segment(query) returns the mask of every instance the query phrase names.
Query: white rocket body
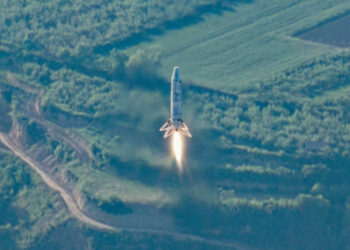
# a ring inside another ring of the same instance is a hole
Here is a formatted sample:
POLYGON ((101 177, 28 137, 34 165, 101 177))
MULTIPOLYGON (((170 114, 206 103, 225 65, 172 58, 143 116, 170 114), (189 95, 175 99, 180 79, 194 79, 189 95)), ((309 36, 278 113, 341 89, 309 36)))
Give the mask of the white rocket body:
POLYGON ((182 81, 179 72, 179 67, 175 66, 173 70, 171 81, 170 107, 170 111, 171 117, 160 129, 160 131, 165 131, 164 138, 169 137, 177 131, 184 135, 188 137, 192 137, 187 126, 182 119, 182 81))

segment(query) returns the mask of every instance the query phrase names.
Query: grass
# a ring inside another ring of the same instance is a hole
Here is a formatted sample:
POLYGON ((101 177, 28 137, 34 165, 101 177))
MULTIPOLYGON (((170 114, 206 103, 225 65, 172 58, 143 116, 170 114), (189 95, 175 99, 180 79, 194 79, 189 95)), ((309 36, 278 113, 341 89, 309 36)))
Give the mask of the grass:
POLYGON ((195 120, 203 120, 213 128, 217 129, 224 136, 220 139, 222 147, 228 149, 245 149, 251 153, 276 154, 282 154, 286 156, 296 155, 313 157, 314 153, 321 155, 348 157, 347 133, 340 132, 348 129, 346 123, 348 119, 347 105, 348 82, 349 54, 345 50, 320 57, 287 71, 280 73, 268 80, 259 82, 249 86, 237 96, 214 94, 216 93, 199 94, 194 92, 190 93, 192 104, 201 103, 202 107, 196 115, 200 116, 195 120), (328 144, 329 148, 315 152, 305 150, 304 144, 311 141, 322 141, 328 144))
POLYGON ((115 175, 111 176, 110 174, 95 170, 81 167, 82 168, 76 168, 69 170, 75 175, 80 177, 81 181, 78 185, 81 190, 91 198, 104 201, 109 201, 116 198, 128 204, 135 204, 152 205, 156 207, 172 204, 176 200, 176 196, 160 188, 143 185, 142 183, 122 178, 115 175))
POLYGON ((269 78, 276 73, 296 66, 307 61, 338 49, 333 47, 301 40, 292 36, 299 31, 306 29, 349 10, 350 4, 340 1, 300 1, 259 0, 249 4, 240 4, 231 11, 227 11, 220 15, 206 15, 203 22, 178 30, 170 31, 161 36, 155 36, 150 43, 145 43, 140 47, 158 46, 162 53, 160 59, 161 67, 160 72, 165 78, 170 75, 173 65, 180 65, 181 73, 185 82, 221 91, 235 92, 245 88, 254 82, 269 78))

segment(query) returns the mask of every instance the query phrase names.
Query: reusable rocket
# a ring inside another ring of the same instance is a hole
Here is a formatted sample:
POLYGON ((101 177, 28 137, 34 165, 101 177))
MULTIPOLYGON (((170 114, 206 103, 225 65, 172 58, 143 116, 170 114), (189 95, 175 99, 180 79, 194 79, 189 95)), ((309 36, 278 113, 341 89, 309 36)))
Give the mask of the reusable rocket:
POLYGON ((171 81, 170 105, 170 112, 171 116, 169 120, 160 128, 160 131, 165 131, 164 138, 166 138, 178 131, 181 134, 191 138, 192 136, 190 132, 188 127, 182 119, 182 81, 179 72, 179 67, 175 66, 173 70, 171 81))

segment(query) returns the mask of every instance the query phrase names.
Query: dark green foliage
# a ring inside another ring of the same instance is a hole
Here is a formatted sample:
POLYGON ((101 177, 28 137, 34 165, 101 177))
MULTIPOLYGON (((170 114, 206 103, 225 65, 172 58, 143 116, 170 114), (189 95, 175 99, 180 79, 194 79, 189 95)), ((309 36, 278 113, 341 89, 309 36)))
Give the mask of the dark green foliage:
POLYGON ((24 165, 22 161, 18 160, 13 156, 5 153, 0 153, 0 212, 2 216, 0 218, 0 237, 2 240, 0 246, 7 246, 3 249, 16 249, 23 248, 27 249, 37 240, 44 236, 50 230, 63 221, 65 212, 63 205, 55 192, 48 190, 46 185, 44 185, 39 177, 30 170, 28 166, 24 165))
POLYGON ((277 200, 272 198, 264 201, 241 199, 235 198, 223 201, 223 204, 211 205, 195 201, 189 197, 183 199, 181 204, 184 204, 176 212, 178 221, 182 226, 187 227, 191 226, 193 230, 209 235, 213 232, 220 232, 221 237, 225 237, 233 239, 244 239, 257 247, 265 249, 328 249, 336 247, 338 243, 333 231, 333 227, 327 223, 331 215, 330 203, 321 196, 314 197, 309 195, 300 195, 294 199, 283 199, 277 200), (310 241, 306 239, 319 239, 310 241), (230 225, 228 230, 227 225, 230 225))
POLYGON ((195 1, 183 0, 174 2, 169 0, 165 1, 146 1, 140 0, 132 1, 126 0, 122 1, 100 0, 80 1, 68 2, 64 0, 44 2, 36 0, 28 2, 18 1, 1 1, 0 8, 4 14, 0 20, 0 31, 2 43, 9 44, 14 47, 38 52, 45 51, 44 56, 54 56, 62 60, 72 57, 80 58, 93 52, 94 47, 109 44, 113 44, 126 39, 135 34, 140 33, 148 29, 157 27, 165 22, 174 20, 186 16, 195 14, 199 7, 216 4, 216 0, 195 1))
MULTIPOLYGON (((236 143, 256 146, 275 151, 282 149, 286 152, 294 154, 315 154, 331 156, 338 155, 349 156, 348 134, 350 133, 347 123, 350 118, 348 108, 350 101, 347 87, 349 83, 350 58, 348 53, 340 53, 333 55, 327 56, 275 77, 268 81, 257 83, 253 88, 242 90, 236 96, 208 94, 204 95, 193 94, 194 102, 204 103, 202 115, 204 120, 213 124, 214 128, 227 135, 233 137, 236 143), (309 150, 307 145, 313 142, 321 142, 326 147, 309 150)), ((226 147, 230 147, 230 139, 226 143, 226 147)))
POLYGON ((27 128, 27 134, 30 139, 29 143, 33 143, 42 140, 46 141, 46 137, 45 130, 37 122, 33 121, 29 121, 27 128))
MULTIPOLYGON (((1 157, 0 160, 1 169, 0 167, 1 173, 0 186, 1 198, 6 200, 7 199, 12 199, 18 192, 22 185, 30 185, 31 183, 29 174, 24 169, 20 162, 21 161, 14 161, 13 157, 0 152, 1 157), (18 165, 18 168, 15 167, 18 165)), ((3 219, 8 219, 8 217, 0 217, 3 219)), ((3 202, 2 205, 4 205, 7 203, 3 202)))
POLYGON ((42 65, 35 63, 25 63, 23 66, 23 73, 28 79, 30 81, 40 82, 41 84, 46 85, 50 83, 50 73, 49 68, 45 65, 46 64, 42 65))
POLYGON ((223 249, 215 245, 211 245, 200 241, 193 241, 176 237, 166 234, 150 234, 146 233, 142 234, 138 234, 126 232, 122 232, 117 234, 113 234, 105 232, 99 232, 88 230, 86 233, 86 237, 88 237, 91 243, 91 247, 94 249, 108 250, 113 249, 122 249, 120 250, 129 249, 185 249, 204 250, 223 249))
POLYGON ((107 105, 118 99, 121 87, 121 86, 116 83, 109 82, 103 79, 95 77, 93 78, 87 76, 70 70, 60 70, 60 71, 52 73, 52 80, 53 82, 48 93, 43 100, 48 104, 52 104, 64 110, 70 111, 70 110, 74 111, 78 114, 82 114, 91 115, 97 112, 109 112, 112 107, 106 108, 107 105))
POLYGON ((132 213, 132 209, 127 206, 119 199, 115 197, 107 201, 103 201, 94 199, 90 199, 90 201, 96 204, 97 204, 98 207, 104 211, 111 214, 115 214, 119 215, 128 214, 132 213))
POLYGON ((33 184, 30 175, 19 160, 14 160, 13 157, 3 153, 0 153, 0 222, 0 247, 4 249, 11 248, 15 248, 16 244, 16 234, 18 234, 18 226, 23 223, 23 216, 19 216, 19 210, 13 208, 13 204, 16 200, 20 191, 29 186, 33 184))
POLYGON ((0 124, 0 132, 8 132, 12 124, 10 114, 9 116, 10 108, 11 96, 10 92, 0 90, 0 111, 1 115, 0 124))
MULTIPOLYGON (((120 58, 115 59, 108 56, 100 58, 107 60, 105 64, 99 62, 90 66, 95 67, 100 71, 105 73, 100 77, 95 76, 91 77, 85 74, 72 70, 64 68, 50 73, 51 85, 43 99, 43 103, 46 107, 51 105, 67 112, 72 112, 77 115, 82 115, 86 117, 101 117, 113 115, 123 115, 128 112, 123 108, 133 98, 136 103, 144 101, 148 102, 152 101, 143 99, 149 97, 153 94, 152 93, 143 91, 144 88, 149 89, 156 87, 160 83, 164 83, 156 75, 154 71, 159 64, 158 60, 157 53, 153 51, 138 50, 130 56, 125 55, 120 58), (110 76, 113 79, 118 79, 118 81, 107 80, 110 76), (110 65, 116 62, 116 66, 110 65), (106 73, 108 77, 104 77, 106 73), (139 91, 136 87, 141 89, 139 91)), ((133 114, 133 109, 128 111, 133 114)))

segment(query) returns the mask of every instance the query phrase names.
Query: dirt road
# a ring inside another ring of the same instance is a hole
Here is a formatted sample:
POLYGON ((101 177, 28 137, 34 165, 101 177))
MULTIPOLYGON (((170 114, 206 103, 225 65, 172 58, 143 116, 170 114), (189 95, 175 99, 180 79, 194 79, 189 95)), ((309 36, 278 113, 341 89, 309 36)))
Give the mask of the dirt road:
POLYGON ((78 219, 83 222, 95 227, 102 229, 112 230, 116 230, 116 229, 108 225, 98 222, 87 216, 81 212, 73 198, 60 186, 53 180, 40 168, 40 164, 36 162, 32 159, 24 152, 14 144, 10 138, 6 135, 0 132, 0 141, 14 153, 18 157, 28 164, 43 180, 49 187, 59 192, 70 212, 78 219))
POLYGON ((117 228, 97 221, 89 217, 82 212, 78 207, 73 197, 60 186, 44 172, 41 168, 40 163, 35 161, 18 147, 15 144, 6 134, 0 133, 0 141, 14 153, 18 157, 30 166, 42 179, 49 187, 59 192, 70 212, 79 220, 94 227, 105 230, 109 230, 118 231, 120 230, 133 233, 144 233, 160 235, 164 235, 171 236, 178 239, 183 240, 200 242, 221 247, 229 248, 242 249, 248 249, 248 247, 235 243, 227 242, 216 240, 206 239, 198 236, 167 231, 160 230, 146 229, 138 229, 125 227, 117 228))
MULTIPOLYGON (((6 134, 0 132, 0 142, 2 143, 19 158, 30 166, 42 179, 48 186, 58 192, 64 201, 69 210, 78 220, 91 226, 102 230, 123 231, 133 233, 140 233, 157 235, 170 236, 183 241, 193 241, 215 246, 218 248, 243 249, 253 249, 240 243, 204 238, 199 236, 170 231, 148 228, 132 228, 125 225, 108 225, 91 218, 80 209, 72 195, 56 182, 44 171, 45 167, 30 156, 20 147, 16 145, 15 141, 6 134)), ((21 83, 17 81, 10 73, 6 76, 13 86, 24 89, 26 91, 38 95, 33 105, 29 105, 30 107, 34 106, 33 110, 28 109, 27 111, 28 117, 34 119, 46 128, 50 132, 61 139, 67 145, 76 151, 81 158, 86 159, 93 159, 93 154, 86 147, 70 137, 64 129, 46 120, 41 118, 40 103, 40 96, 44 93, 33 88, 24 88, 21 83)))

